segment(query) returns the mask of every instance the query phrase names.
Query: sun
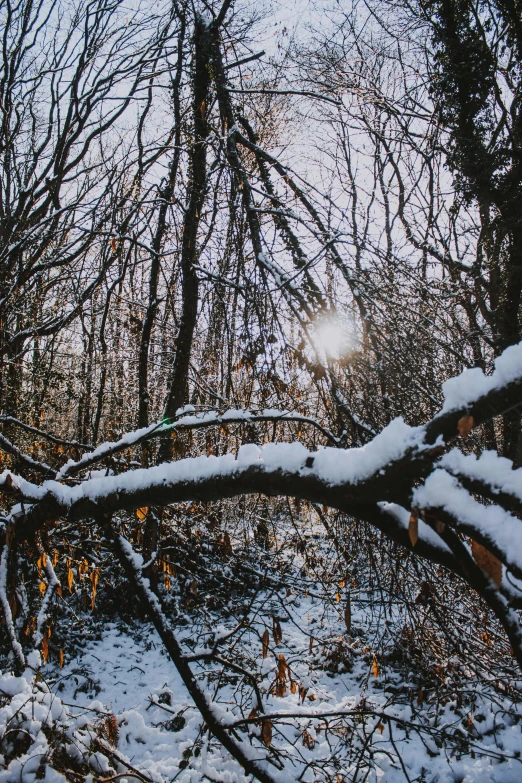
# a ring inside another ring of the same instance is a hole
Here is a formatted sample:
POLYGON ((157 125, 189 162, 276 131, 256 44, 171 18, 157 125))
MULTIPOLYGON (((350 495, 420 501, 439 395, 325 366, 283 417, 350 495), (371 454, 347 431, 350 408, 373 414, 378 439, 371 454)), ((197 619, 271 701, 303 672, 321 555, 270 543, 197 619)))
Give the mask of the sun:
POLYGON ((351 342, 349 333, 348 333, 344 324, 336 318, 331 317, 322 319, 316 323, 315 332, 318 347, 323 351, 327 358, 334 359, 340 359, 349 351, 351 342))

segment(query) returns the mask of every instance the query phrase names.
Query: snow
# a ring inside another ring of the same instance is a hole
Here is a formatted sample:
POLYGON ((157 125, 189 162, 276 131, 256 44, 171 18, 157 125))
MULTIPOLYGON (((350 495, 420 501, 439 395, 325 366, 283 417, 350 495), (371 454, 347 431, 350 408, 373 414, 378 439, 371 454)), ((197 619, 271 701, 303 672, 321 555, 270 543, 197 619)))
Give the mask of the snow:
MULTIPOLYGON (((411 450, 423 448, 424 427, 411 427, 400 417, 395 419, 370 442, 362 447, 347 450, 325 447, 310 453, 301 443, 269 443, 261 447, 251 444, 243 446, 238 451, 237 459, 231 454, 219 456, 201 456, 163 464, 151 468, 128 471, 117 476, 93 477, 72 488, 52 480, 45 482, 39 487, 17 477, 13 480, 28 499, 40 499, 47 494, 55 497, 65 509, 86 497, 96 502, 113 493, 133 492, 159 486, 173 485, 187 481, 195 482, 226 476, 238 475, 255 465, 267 472, 283 471, 289 474, 315 476, 327 485, 356 484, 383 469, 392 461, 399 459, 411 450)), ((6 480, 8 474, 6 470, 0 479, 6 480)))
POLYGON ((449 472, 483 482, 490 486, 494 492, 502 492, 513 495, 522 501, 522 468, 513 471, 513 462, 506 458, 498 456, 495 451, 485 451, 478 457, 473 454, 464 455, 460 450, 455 448, 442 457, 438 465, 449 472))
POLYGON ((442 385, 444 399, 443 412, 458 409, 465 409, 481 397, 490 392, 522 377, 522 343, 508 347, 496 360, 494 372, 489 376, 485 375, 480 368, 473 368, 467 369, 457 377, 451 378, 442 385))
MULTIPOLYGON (((380 663, 379 676, 373 676, 371 645, 380 643, 390 622, 401 628, 405 619, 396 605, 387 608, 387 623, 373 619, 367 592, 351 585, 352 631, 349 637, 341 616, 345 589, 340 603, 325 600, 324 591, 340 589, 318 583, 301 586, 297 576, 304 561, 291 550, 289 562, 296 573, 289 574, 290 594, 283 590, 259 591, 251 611, 253 629, 243 627, 234 616, 196 624, 197 615, 188 610, 180 616, 184 624, 176 628, 176 613, 171 619, 185 652, 194 656, 220 642, 220 654, 256 672, 266 712, 274 717, 273 746, 295 760, 280 771, 269 766, 276 783, 324 781, 312 766, 331 757, 332 747, 323 730, 324 717, 339 715, 364 743, 371 734, 373 770, 366 779, 375 783, 403 783, 406 779, 396 754, 399 749, 409 779, 441 783, 487 780, 491 783, 518 783, 522 774, 522 763, 514 757, 520 743, 520 724, 506 717, 514 707, 508 698, 497 694, 497 702, 477 697, 474 710, 484 715, 471 742, 477 758, 466 755, 459 759, 452 753, 454 736, 457 747, 468 734, 466 707, 459 711, 454 701, 436 705, 427 699, 423 709, 397 697, 397 689, 413 688, 394 667, 380 663), (284 654, 294 680, 309 691, 303 700, 288 689, 283 697, 271 693, 280 654, 284 654), (282 617, 283 641, 275 647, 271 638, 267 659, 263 659, 260 637, 274 615, 282 617), (339 666, 335 672, 325 668, 325 650, 330 645, 343 644, 354 667, 339 666), (444 748, 436 746, 431 731, 446 731, 444 748), (304 746, 302 738, 305 729, 313 742, 311 747, 304 746), (424 726, 422 737, 411 727, 424 726)), ((78 762, 88 759, 96 781, 99 770, 132 777, 124 761, 145 774, 155 783, 200 783, 207 774, 212 780, 245 783, 249 780, 237 763, 203 729, 202 720, 153 627, 147 623, 128 624, 118 618, 105 622, 99 634, 66 660, 62 671, 52 660, 40 670, 42 679, 38 684, 29 668, 22 677, 0 676, 0 696, 5 693, 8 703, 0 702, 0 749, 3 734, 16 713, 24 728, 31 731, 34 740, 25 755, 0 770, 0 783, 36 783, 37 765, 50 748, 41 726, 55 726, 66 738, 69 755, 78 762), (92 748, 92 740, 100 738, 99 727, 110 714, 116 715, 119 732, 115 757, 103 748, 92 748)), ((222 668, 218 662, 191 662, 191 666, 214 712, 226 726, 247 718, 254 697, 249 690, 225 679, 217 690, 222 668)), ((268 753, 259 740, 260 726, 239 727, 243 750, 252 758, 263 759, 268 753)), ((395 504, 380 504, 406 528, 409 512, 395 504)), ((353 774, 358 754, 339 757, 347 780, 353 774)), ((141 557, 122 539, 126 554, 138 570, 143 566, 141 557)), ((47 764, 45 780, 61 783, 60 773, 47 764)), ((262 449, 243 453, 247 464, 257 463, 262 449)), ((36 670, 41 666, 37 652, 27 657, 36 670)), ((469 676, 464 684, 467 693, 476 688, 476 682, 469 676)), ((437 534, 419 524, 420 537, 437 534)), ((291 459, 302 460, 298 452, 291 459)))
POLYGON ((474 531, 487 539, 505 554, 508 567, 517 569, 522 573, 522 521, 497 505, 484 505, 471 496, 459 483, 457 479, 444 470, 438 468, 427 478, 425 484, 414 491, 413 503, 420 508, 442 508, 457 519, 460 527, 472 535, 474 531))
MULTIPOLYGON (((420 518, 418 521, 418 533, 419 539, 445 552, 450 553, 451 551, 447 545, 435 531, 420 518)), ((404 530, 408 530, 411 512, 397 504, 385 502, 378 502, 380 508, 395 519, 404 530)))
MULTIPOLYGON (((117 754, 157 783, 167 783, 175 778, 186 783, 200 783, 205 773, 215 780, 248 783, 242 770, 215 741, 209 742, 207 733, 201 734, 202 721, 153 628, 147 624, 129 628, 121 621, 106 624, 102 638, 89 644, 58 673, 49 665, 44 668, 44 677, 56 676, 52 698, 59 703, 76 704, 67 714, 67 734, 74 738, 71 753, 85 750, 98 720, 111 713, 116 714, 119 730, 117 754)), ((519 783, 522 765, 514 756, 520 744, 520 726, 507 721, 500 722, 493 711, 482 709, 487 719, 479 725, 483 734, 475 739, 476 759, 467 756, 458 761, 439 749, 426 733, 422 739, 401 727, 400 721, 419 723, 419 711, 406 703, 392 705, 387 688, 398 685, 393 673, 382 670, 377 678, 368 675, 369 664, 363 654, 362 643, 355 638, 350 643, 355 655, 354 671, 330 676, 313 663, 292 665, 292 675, 317 698, 301 704, 298 694, 278 697, 264 693, 267 713, 292 716, 278 723, 273 742, 284 752, 295 753, 297 739, 298 754, 306 764, 330 756, 331 750, 321 730, 322 714, 342 713, 349 717, 361 707, 375 711, 364 719, 367 734, 373 730, 375 772, 367 779, 383 783, 404 783, 405 778, 396 759, 399 747, 410 779, 453 783, 458 780, 475 783, 519 783), (394 725, 392 744, 387 723, 382 734, 375 731, 381 720, 380 715, 387 715, 394 725), (316 742, 312 748, 303 747, 300 737, 304 728, 316 742), (500 765, 494 755, 506 757, 500 765), (480 748, 494 758, 482 757, 480 748)), ((308 647, 307 628, 312 628, 320 650, 321 637, 343 632, 339 618, 324 615, 324 605, 311 597, 302 597, 299 606, 287 605, 293 621, 284 624, 284 642, 280 648, 289 662, 295 658, 295 649, 308 647)), ((228 726, 240 717, 234 686, 224 687, 220 703, 214 702, 214 710, 228 726)), ((255 642, 259 650, 258 664, 265 670, 264 690, 272 683, 278 654, 262 659, 259 642, 255 642)), ((259 759, 265 752, 256 738, 260 731, 251 725, 250 740, 242 743, 248 755, 259 759)), ((272 772, 277 783, 294 783, 302 768, 289 766, 286 770, 272 772)), ((453 702, 448 704, 440 717, 441 725, 458 728, 453 702)), ((112 768, 105 754, 90 754, 93 771, 112 768)), ((365 626, 364 611, 354 604, 354 624, 365 626)), ((17 780, 14 769, 8 776, 0 771, 0 783, 17 780)), ((26 680, 19 689, 26 699, 32 688, 26 680)), ((307 783, 317 779, 308 772, 302 779, 307 783)), ((498 715, 503 715, 504 704, 500 702, 498 715)), ((208 699, 214 696, 213 690, 208 690, 208 699)))

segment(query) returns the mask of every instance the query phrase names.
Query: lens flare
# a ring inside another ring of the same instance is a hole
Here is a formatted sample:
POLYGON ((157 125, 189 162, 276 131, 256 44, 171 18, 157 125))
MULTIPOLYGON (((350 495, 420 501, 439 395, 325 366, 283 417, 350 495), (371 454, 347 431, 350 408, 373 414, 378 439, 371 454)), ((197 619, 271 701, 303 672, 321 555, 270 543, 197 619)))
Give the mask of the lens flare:
POLYGON ((315 331, 318 347, 323 351, 327 358, 334 359, 339 359, 347 354, 350 349, 351 343, 350 335, 346 329, 345 325, 337 319, 333 318, 321 319, 316 325, 315 331))

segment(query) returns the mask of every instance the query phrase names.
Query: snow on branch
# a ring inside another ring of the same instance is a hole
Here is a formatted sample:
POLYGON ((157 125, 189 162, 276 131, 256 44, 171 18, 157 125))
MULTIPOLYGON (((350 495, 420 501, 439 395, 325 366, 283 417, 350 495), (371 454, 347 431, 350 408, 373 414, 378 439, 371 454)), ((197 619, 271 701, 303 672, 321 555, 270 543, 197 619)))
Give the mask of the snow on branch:
POLYGON ((59 470, 56 478, 60 479, 75 475, 99 462, 103 459, 120 453, 124 450, 155 438, 167 437, 174 432, 180 432, 230 424, 274 422, 305 424, 315 427, 331 442, 337 443, 338 439, 331 432, 314 419, 294 412, 274 409, 267 409, 257 412, 246 410, 235 410, 231 409, 224 412, 212 411, 181 416, 173 422, 166 420, 152 424, 147 427, 125 434, 119 441, 103 443, 77 461, 70 460, 59 470))

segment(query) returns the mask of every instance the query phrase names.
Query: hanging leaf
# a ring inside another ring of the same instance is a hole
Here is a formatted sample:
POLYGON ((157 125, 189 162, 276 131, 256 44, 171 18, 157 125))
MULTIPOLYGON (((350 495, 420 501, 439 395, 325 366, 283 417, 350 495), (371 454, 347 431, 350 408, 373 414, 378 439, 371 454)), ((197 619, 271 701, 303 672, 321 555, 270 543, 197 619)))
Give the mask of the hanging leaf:
POLYGON ((277 667, 278 671, 278 675, 279 675, 281 679, 285 680, 288 667, 285 659, 284 655, 280 654, 277 667))
POLYGON ((97 587, 99 576, 99 568, 94 568, 91 572, 90 577, 92 593, 91 598, 91 611, 94 611, 95 605, 95 601, 97 593, 97 587))
POLYGON ((78 574, 81 578, 86 574, 88 573, 89 565, 88 566, 88 561, 84 558, 80 562, 77 567, 78 574))
POLYGON ((47 587, 46 583, 44 581, 40 581, 39 586, 39 590, 42 596, 44 596, 46 591, 47 587))
POLYGON ((412 511, 409 522, 408 533, 413 548, 418 541, 418 514, 416 511, 412 511))
POLYGON ((42 654, 43 664, 45 665, 47 662, 49 648, 48 647, 48 642, 47 637, 45 634, 42 640, 42 654))
POLYGON ((99 578, 99 568, 95 568, 91 571, 90 578, 93 595, 95 596, 97 591, 97 586, 99 578))
POLYGON ((348 593, 344 613, 344 617, 346 628, 347 635, 351 633, 351 600, 350 595, 348 593))
POLYGON ((263 659, 266 659, 268 655, 269 644, 270 638, 268 629, 266 629, 263 634, 262 639, 263 650, 262 655, 263 653, 263 659))
POLYGON ((53 555, 52 562, 53 568, 55 567, 59 559, 59 553, 57 549, 53 549, 53 555))
POLYGON ((499 588, 502 580, 502 563, 490 552, 484 547, 476 541, 472 540, 471 545, 472 556, 477 564, 488 576, 495 585, 497 589, 499 588))
POLYGON ((272 723, 270 719, 267 718, 262 721, 262 740, 265 746, 268 748, 270 747, 272 740, 272 723))
POLYGON ((67 570, 67 585, 70 593, 72 593, 72 589, 74 582, 74 573, 71 567, 69 566, 67 570))
POLYGON ((274 644, 277 645, 282 642, 282 632, 280 622, 275 616, 273 619, 273 634, 274 644))
POLYGON ((310 636, 309 643, 309 654, 311 654, 313 649, 314 637, 312 636, 310 636))
POLYGON ((377 678, 379 675, 379 668, 377 660, 375 656, 374 655, 372 666, 372 671, 373 677, 377 678))
POLYGON ((116 239, 113 235, 111 238, 111 246, 113 253, 117 254, 117 246, 116 239))
POLYGON ((474 426, 475 422, 473 416, 469 415, 465 415, 458 420, 457 427, 460 436, 464 439, 466 439, 469 433, 474 426))
POLYGON ((143 507, 136 510, 136 514, 139 520, 142 521, 146 518, 148 511, 148 507, 143 507))
POLYGON ((59 652, 59 668, 62 669, 64 665, 64 654, 62 649, 60 649, 59 652))
POLYGON ((381 720, 376 728, 382 734, 384 730, 384 725, 381 720))

